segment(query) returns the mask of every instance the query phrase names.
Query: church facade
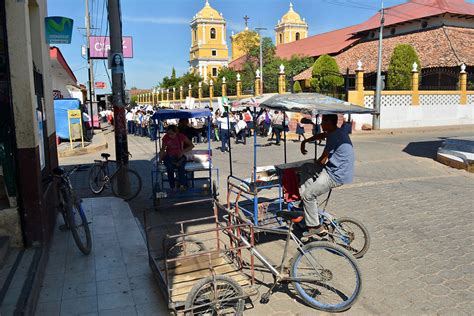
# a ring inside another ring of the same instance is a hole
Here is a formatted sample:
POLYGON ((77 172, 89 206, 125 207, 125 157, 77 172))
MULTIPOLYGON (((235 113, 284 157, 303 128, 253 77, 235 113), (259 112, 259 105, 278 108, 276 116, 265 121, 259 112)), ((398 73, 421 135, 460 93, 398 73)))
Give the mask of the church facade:
MULTIPOLYGON (((190 24, 192 41, 191 43, 189 64, 190 68, 190 72, 200 75, 206 82, 218 76, 220 70, 224 67, 232 67, 233 64, 240 63, 245 59, 245 49, 238 44, 237 38, 246 33, 254 33, 248 27, 248 17, 243 18, 246 20, 244 31, 230 35, 231 43, 231 51, 229 54, 229 48, 227 44, 226 31, 226 21, 222 13, 220 13, 210 5, 209 0, 206 0, 204 7, 194 16, 190 24)), ((276 46, 286 44, 304 39, 308 37, 308 25, 304 19, 293 9, 293 5, 290 1, 289 9, 278 22, 275 28, 275 36, 276 46)), ((258 45, 259 38, 257 34, 250 34, 250 38, 258 45)))

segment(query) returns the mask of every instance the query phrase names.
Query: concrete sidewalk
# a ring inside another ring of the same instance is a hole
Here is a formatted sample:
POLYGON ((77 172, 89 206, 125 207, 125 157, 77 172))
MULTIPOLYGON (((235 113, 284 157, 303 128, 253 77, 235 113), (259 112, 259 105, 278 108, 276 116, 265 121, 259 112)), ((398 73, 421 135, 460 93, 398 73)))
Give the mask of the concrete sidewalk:
MULTIPOLYGON (((167 306, 164 302, 148 265, 146 243, 139 226, 127 203, 120 199, 112 197, 83 199, 83 206, 90 224, 93 237, 93 248, 90 256, 84 256, 77 248, 70 232, 63 232, 56 229, 53 242, 50 249, 49 258, 35 315, 164 315, 168 314, 167 306)), ((60 217, 58 225, 63 223, 60 217)))
POLYGON ((83 155, 103 151, 108 148, 108 144, 106 134, 111 133, 107 131, 97 131, 93 138, 91 142, 84 141, 84 146, 83 148, 80 141, 74 141, 72 150, 69 142, 63 142, 58 145, 58 157, 68 157, 78 155, 83 155))

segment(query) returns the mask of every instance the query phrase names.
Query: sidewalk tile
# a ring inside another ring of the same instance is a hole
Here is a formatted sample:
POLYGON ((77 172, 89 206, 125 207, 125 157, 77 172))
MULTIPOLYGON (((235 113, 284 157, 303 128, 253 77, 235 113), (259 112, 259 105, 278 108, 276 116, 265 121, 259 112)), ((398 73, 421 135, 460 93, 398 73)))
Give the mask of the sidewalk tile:
POLYGON ((127 272, 124 265, 120 267, 116 267, 109 269, 109 268, 98 270, 96 271, 97 275, 97 281, 101 281, 127 277, 127 272))
POLYGON ((140 289, 149 288, 155 285, 155 280, 150 271, 148 274, 132 277, 130 279, 130 285, 132 290, 136 290, 140 289))
POLYGON ((160 295, 161 295, 158 288, 156 287, 147 287, 149 288, 145 288, 136 290, 132 290, 132 293, 134 301, 136 305, 143 304, 153 303, 158 304, 160 301, 160 295))
POLYGON ((167 304, 157 304, 154 303, 150 304, 144 304, 136 305, 135 308, 136 306, 137 315, 142 316, 147 316, 168 315, 170 314, 168 309, 167 308, 167 304))
POLYGON ((134 305, 133 300, 132 294, 130 293, 113 293, 109 294, 102 294, 97 296, 99 311, 127 307, 132 306, 134 305))
POLYGON ((90 297, 85 297, 63 300, 61 304, 61 309, 60 316, 67 315, 77 315, 89 313, 94 313, 98 312, 97 305, 97 296, 88 296, 90 297))
POLYGON ((120 279, 115 279, 100 281, 97 282, 97 293, 100 295, 104 294, 108 294, 122 292, 130 292, 131 290, 130 284, 128 278, 118 278, 120 279))
POLYGON ((45 302, 52 302, 60 300, 61 298, 63 287, 61 286, 57 286, 59 287, 42 287, 41 290, 39 297, 38 302, 42 303, 45 302))
POLYGON ((134 306, 127 306, 129 307, 124 307, 115 309, 105 310, 99 312, 99 316, 132 316, 137 315, 136 311, 134 306))
POLYGON ((96 283, 94 282, 92 283, 84 283, 67 286, 63 288, 62 300, 71 298, 80 297, 92 296, 97 294, 96 283))
POLYGON ((38 303, 36 307, 35 314, 35 316, 59 316, 60 313, 61 301, 53 301, 55 302, 50 302, 38 303))
POLYGON ((69 286, 77 284, 95 282, 96 280, 96 273, 95 269, 91 269, 93 270, 89 270, 79 273, 75 273, 65 274, 64 277, 64 286, 69 286))

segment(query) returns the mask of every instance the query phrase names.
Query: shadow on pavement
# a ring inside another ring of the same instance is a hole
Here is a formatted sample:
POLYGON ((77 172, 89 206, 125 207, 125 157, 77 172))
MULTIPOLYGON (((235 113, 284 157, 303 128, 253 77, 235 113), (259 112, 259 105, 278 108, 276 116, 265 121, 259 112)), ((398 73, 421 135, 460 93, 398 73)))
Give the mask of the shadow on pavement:
POLYGON ((438 148, 442 145, 443 141, 441 138, 440 140, 434 141, 412 142, 407 145, 403 150, 403 152, 407 153, 413 156, 425 158, 434 159, 436 158, 438 148))

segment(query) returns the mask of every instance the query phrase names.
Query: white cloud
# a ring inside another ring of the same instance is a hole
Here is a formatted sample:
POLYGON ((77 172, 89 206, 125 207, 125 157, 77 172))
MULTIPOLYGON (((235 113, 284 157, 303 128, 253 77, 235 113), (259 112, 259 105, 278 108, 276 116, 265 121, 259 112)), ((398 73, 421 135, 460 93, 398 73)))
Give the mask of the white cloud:
POLYGON ((131 22, 148 23, 154 24, 171 25, 187 25, 191 22, 188 18, 176 17, 139 17, 124 16, 123 21, 131 22))

